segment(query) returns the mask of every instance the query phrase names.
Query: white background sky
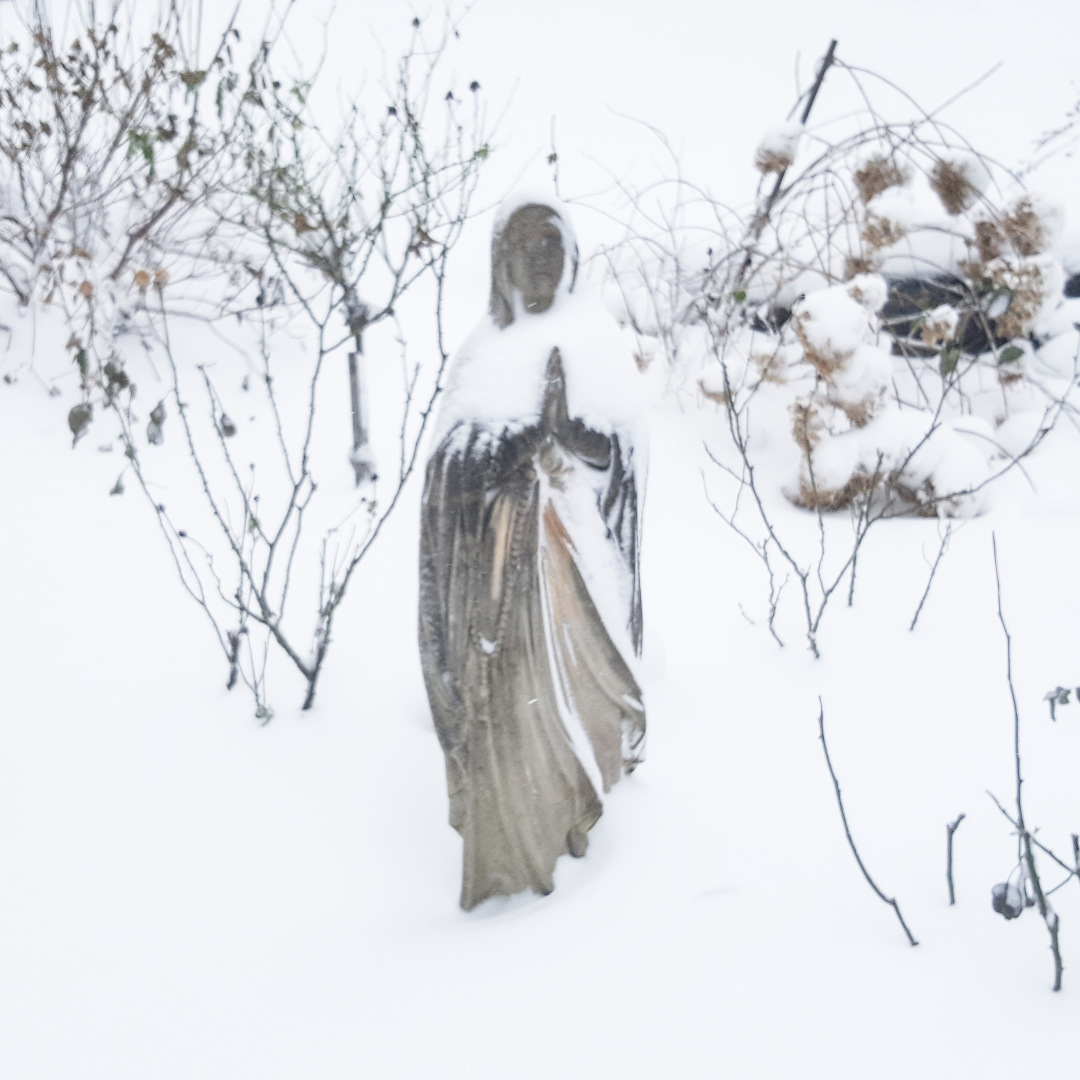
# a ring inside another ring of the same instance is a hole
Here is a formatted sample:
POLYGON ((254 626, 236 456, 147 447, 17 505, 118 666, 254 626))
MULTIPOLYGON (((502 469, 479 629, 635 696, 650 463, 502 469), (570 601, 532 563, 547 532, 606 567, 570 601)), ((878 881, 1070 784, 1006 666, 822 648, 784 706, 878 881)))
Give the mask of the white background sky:
MULTIPOLYGON (((732 204, 748 201, 754 189, 753 152, 762 132, 785 118, 799 89, 812 82, 816 62, 834 36, 844 61, 876 72, 907 90, 927 109, 934 109, 1000 64, 993 76, 941 115, 974 144, 1012 167, 1029 158, 1037 134, 1058 125, 1080 96, 1075 50, 1080 17, 1069 0, 1034 0, 1021 6, 1004 0, 910 0, 901 6, 846 0, 716 3, 699 0, 551 0, 543 4, 477 0, 458 23, 461 35, 449 67, 461 92, 474 78, 481 83, 491 118, 502 116, 481 192, 494 204, 517 182, 550 185, 551 123, 555 122, 562 194, 571 199, 609 188, 612 176, 640 184, 657 177, 657 163, 671 174, 657 143, 635 120, 659 128, 678 152, 686 177, 732 204)), ((288 25, 298 53, 309 65, 322 47, 318 24, 332 15, 322 92, 332 116, 332 90, 379 78, 379 58, 372 35, 391 57, 406 39, 414 13, 434 32, 442 21, 442 6, 394 2, 380 5, 312 0, 293 11, 288 25)), ((1055 160, 1037 179, 1055 198, 1067 198, 1080 179, 1075 158, 1055 160)), ((810 122, 844 111, 827 84, 810 122)), ((585 247, 605 229, 599 220, 577 222, 585 247)))
MULTIPOLYGON (((748 199, 756 179, 749 164, 761 132, 784 118, 796 97, 796 70, 801 88, 812 82, 814 65, 835 36, 839 53, 848 63, 874 70, 910 91, 926 108, 934 108, 1000 63, 1000 69, 982 86, 943 114, 977 146, 987 146, 1008 165, 1026 157, 1038 132, 1056 125, 1080 95, 1075 48, 1080 19, 1074 4, 1060 0, 1037 0, 1023 5, 997 0, 912 0, 901 5, 856 0, 727 2, 628 0, 552 0, 542 5, 480 0, 461 23, 461 61, 455 64, 465 85, 474 77, 482 83, 493 114, 510 102, 501 130, 502 151, 492 162, 493 188, 504 188, 523 169, 531 183, 545 180, 551 118, 555 118, 564 194, 577 196, 605 183, 605 169, 621 176, 647 174, 653 143, 618 113, 657 126, 680 152, 686 175, 731 202, 748 199)), ((334 26, 362 28, 373 15, 368 5, 341 3, 334 26)), ((329 57, 332 69, 351 52, 350 33, 334 30, 329 57)), ((1071 170, 1057 168, 1051 185, 1059 192, 1078 180, 1074 161, 1071 170)), ((374 24, 384 41, 392 40, 386 9, 374 24)), ((815 112, 819 117, 832 111, 825 91, 815 112)), ((439 8, 414 8, 434 23, 439 8)), ((412 6, 398 3, 387 10, 412 11, 412 6)))

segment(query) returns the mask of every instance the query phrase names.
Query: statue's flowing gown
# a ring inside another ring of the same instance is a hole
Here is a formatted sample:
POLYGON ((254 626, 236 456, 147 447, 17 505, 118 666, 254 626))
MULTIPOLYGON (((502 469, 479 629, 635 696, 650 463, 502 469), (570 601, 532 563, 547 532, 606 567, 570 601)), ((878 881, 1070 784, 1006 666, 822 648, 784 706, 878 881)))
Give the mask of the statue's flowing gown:
POLYGON ((421 526, 419 634, 423 673, 447 769, 451 823, 464 839, 462 906, 468 909, 490 896, 522 891, 551 892, 555 862, 562 853, 584 854, 588 831, 602 814, 601 794, 643 756, 645 718, 641 694, 625 654, 641 649, 641 612, 638 573, 638 482, 629 437, 599 432, 567 415, 565 375, 558 347, 552 349, 544 376, 543 400, 533 421, 494 431, 490 424, 461 419, 442 434, 427 464, 421 526))

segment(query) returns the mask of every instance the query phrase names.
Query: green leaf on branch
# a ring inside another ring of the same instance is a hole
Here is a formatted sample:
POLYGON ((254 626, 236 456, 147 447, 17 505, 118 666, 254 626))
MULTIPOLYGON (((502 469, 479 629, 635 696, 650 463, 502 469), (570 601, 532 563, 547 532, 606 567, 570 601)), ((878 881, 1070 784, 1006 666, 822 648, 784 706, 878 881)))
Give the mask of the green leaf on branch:
POLYGON ((999 365, 1008 363, 1012 363, 1022 358, 1024 354, 1024 350, 1017 346, 1011 345, 1003 349, 998 358, 999 365))
POLYGON ((150 179, 154 178, 155 158, 154 142, 151 135, 144 131, 132 130, 128 132, 129 143, 127 156, 130 160, 136 153, 141 154, 148 167, 150 179))
POLYGON ((489 154, 489 147, 486 143, 478 149, 474 154, 474 158, 481 160, 485 160, 489 154))
POLYGON ((940 373, 943 377, 947 377, 951 375, 956 371, 961 354, 959 349, 955 347, 951 347, 942 351, 940 355, 940 373))
POLYGON ((740 304, 744 303, 747 298, 747 292, 743 288, 732 292, 732 297, 735 301, 735 302, 740 304))

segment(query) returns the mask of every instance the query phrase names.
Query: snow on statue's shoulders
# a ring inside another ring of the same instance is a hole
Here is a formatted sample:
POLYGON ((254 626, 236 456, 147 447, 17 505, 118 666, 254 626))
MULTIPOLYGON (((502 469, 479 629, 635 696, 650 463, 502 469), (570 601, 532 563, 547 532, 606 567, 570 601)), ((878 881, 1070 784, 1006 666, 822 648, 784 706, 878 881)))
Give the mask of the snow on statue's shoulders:
POLYGON ((621 432, 634 437, 639 430, 644 412, 644 388, 628 339, 599 300, 585 293, 561 296, 548 312, 521 316, 502 330, 488 316, 473 330, 451 362, 433 442, 437 446, 454 427, 462 422, 486 428, 497 434, 505 429, 520 430, 538 419, 543 398, 545 374, 553 348, 559 349, 566 377, 568 415, 603 433, 621 432))

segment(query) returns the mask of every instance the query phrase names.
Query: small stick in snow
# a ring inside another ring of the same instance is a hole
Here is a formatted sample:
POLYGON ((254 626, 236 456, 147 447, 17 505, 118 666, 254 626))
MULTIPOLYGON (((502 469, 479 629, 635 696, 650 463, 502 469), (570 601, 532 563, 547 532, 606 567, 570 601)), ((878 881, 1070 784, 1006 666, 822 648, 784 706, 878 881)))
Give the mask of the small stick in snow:
POLYGON ((954 822, 947 823, 947 882, 950 907, 955 905, 955 895, 953 873, 953 837, 956 830, 965 817, 966 813, 961 813, 954 822))
POLYGON ((859 854, 851 834, 842 800, 840 787, 830 757, 824 731, 823 704, 819 696, 819 734, 822 744, 828 769, 833 782, 845 834, 856 861, 863 875, 877 896, 884 902, 893 908, 911 946, 917 946, 917 942, 903 918, 896 899, 887 897, 877 885, 869 874, 859 854))
POLYGON ((239 661, 240 635, 239 631, 228 631, 227 638, 229 649, 228 654, 229 672, 226 689, 231 691, 236 684, 239 672, 239 661))
POLYGON ((1035 895, 1036 905, 1049 933, 1054 964, 1054 981, 1052 989, 1056 992, 1061 990, 1063 967, 1059 945, 1060 918, 1047 901, 1036 866, 1033 847, 1038 847, 1066 869, 1071 869, 1048 848, 1037 841, 1026 827, 1022 802, 1022 779, 1020 745, 1020 718, 1012 672, 1011 637, 1003 613, 1001 583, 995 534, 991 533, 998 617, 1006 642, 1006 672, 1014 719, 1014 742, 1016 818, 1012 819, 992 795, 1000 810, 1017 830, 1028 879, 1035 895))
POLYGON ((928 596, 939 565, 946 550, 952 529, 952 523, 948 522, 939 550, 932 567, 926 587, 915 612, 909 628, 909 632, 914 630, 917 622, 928 596))
POLYGON ((360 362, 359 358, 362 354, 362 349, 348 353, 348 366, 352 419, 353 448, 350 459, 355 475, 355 484, 358 488, 372 474, 367 454, 368 450, 368 436, 364 419, 366 403, 361 385, 360 362))

